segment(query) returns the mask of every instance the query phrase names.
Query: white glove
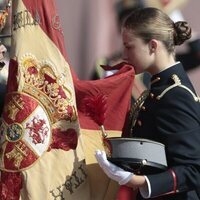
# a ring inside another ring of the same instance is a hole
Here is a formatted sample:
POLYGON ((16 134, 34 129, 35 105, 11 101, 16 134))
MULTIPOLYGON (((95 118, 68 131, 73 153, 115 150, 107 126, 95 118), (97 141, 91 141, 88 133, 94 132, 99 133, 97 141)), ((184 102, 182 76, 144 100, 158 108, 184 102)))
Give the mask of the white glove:
POLYGON ((130 172, 124 170, 108 161, 106 155, 107 154, 103 151, 97 150, 95 154, 95 156, 100 166, 107 175, 110 178, 116 181, 121 185, 124 185, 129 182, 132 177, 134 174, 130 172))

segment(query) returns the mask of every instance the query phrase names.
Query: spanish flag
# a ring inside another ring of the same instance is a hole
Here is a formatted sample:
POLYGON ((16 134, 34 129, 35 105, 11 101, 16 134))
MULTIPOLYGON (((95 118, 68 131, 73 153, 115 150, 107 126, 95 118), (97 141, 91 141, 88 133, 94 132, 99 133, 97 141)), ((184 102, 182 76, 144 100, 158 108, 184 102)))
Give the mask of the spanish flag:
POLYGON ((44 199, 89 200, 108 200, 115 199, 118 188, 117 184, 112 181, 102 172, 95 159, 94 150, 104 148, 102 133, 106 133, 107 137, 120 136, 125 125, 127 115, 130 105, 132 83, 134 78, 133 68, 124 62, 116 66, 119 70, 116 74, 105 79, 94 81, 81 81, 76 77, 67 60, 62 29, 59 17, 57 13, 54 0, 14 0, 12 7, 12 45, 7 90, 0 128, 0 167, 1 171, 0 182, 0 199, 5 200, 15 199, 32 200, 44 199))

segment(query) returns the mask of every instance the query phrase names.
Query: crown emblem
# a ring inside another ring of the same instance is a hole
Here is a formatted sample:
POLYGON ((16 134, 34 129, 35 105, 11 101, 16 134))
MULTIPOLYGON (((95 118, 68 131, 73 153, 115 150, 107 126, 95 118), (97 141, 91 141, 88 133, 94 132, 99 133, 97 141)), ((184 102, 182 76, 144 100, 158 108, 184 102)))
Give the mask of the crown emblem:
POLYGON ((32 96, 38 100, 45 108, 51 121, 53 122, 63 119, 69 121, 73 121, 77 120, 77 114, 76 110, 74 106, 73 97, 73 89, 69 85, 65 86, 63 79, 68 77, 62 76, 57 74, 55 69, 52 63, 45 61, 39 62, 33 55, 27 54, 20 59, 19 65, 22 70, 22 74, 20 79, 23 80, 22 84, 22 91, 32 96))

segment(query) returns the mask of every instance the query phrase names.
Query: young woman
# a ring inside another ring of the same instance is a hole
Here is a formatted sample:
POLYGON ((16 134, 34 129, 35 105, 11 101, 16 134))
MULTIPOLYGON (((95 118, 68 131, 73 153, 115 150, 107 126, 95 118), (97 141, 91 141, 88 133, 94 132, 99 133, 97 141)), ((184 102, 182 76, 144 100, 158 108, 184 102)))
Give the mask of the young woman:
POLYGON ((168 16, 161 11, 155 8, 145 8, 132 12, 125 21, 122 28, 122 35, 124 46, 124 55, 127 62, 133 65, 136 74, 146 71, 152 75, 151 82, 150 91, 145 100, 140 104, 142 105, 138 115, 132 117, 133 120, 131 129, 133 137, 141 137, 159 142, 165 144, 168 166, 168 170, 157 174, 135 175, 116 166, 108 161, 104 152, 97 150, 96 155, 99 164, 107 175, 121 185, 127 185, 135 189, 139 189, 137 199, 152 198, 161 196, 162 199, 185 200, 200 200, 200 99, 197 95, 181 63, 175 61, 175 45, 180 45, 185 41, 191 37, 191 29, 187 22, 178 22, 174 23, 168 16))

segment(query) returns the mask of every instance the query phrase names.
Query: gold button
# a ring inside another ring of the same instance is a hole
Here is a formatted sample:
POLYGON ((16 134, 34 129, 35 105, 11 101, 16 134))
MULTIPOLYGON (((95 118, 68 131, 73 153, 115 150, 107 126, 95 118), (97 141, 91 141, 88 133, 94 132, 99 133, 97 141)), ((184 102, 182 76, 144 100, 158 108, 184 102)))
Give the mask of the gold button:
POLYGON ((138 119, 137 124, 140 126, 142 126, 142 122, 139 120, 138 119))
POLYGON ((154 96, 154 94, 152 93, 150 93, 150 97, 153 98, 154 96))
POLYGON ((140 108, 144 111, 147 109, 145 108, 147 107, 143 106, 140 108))

